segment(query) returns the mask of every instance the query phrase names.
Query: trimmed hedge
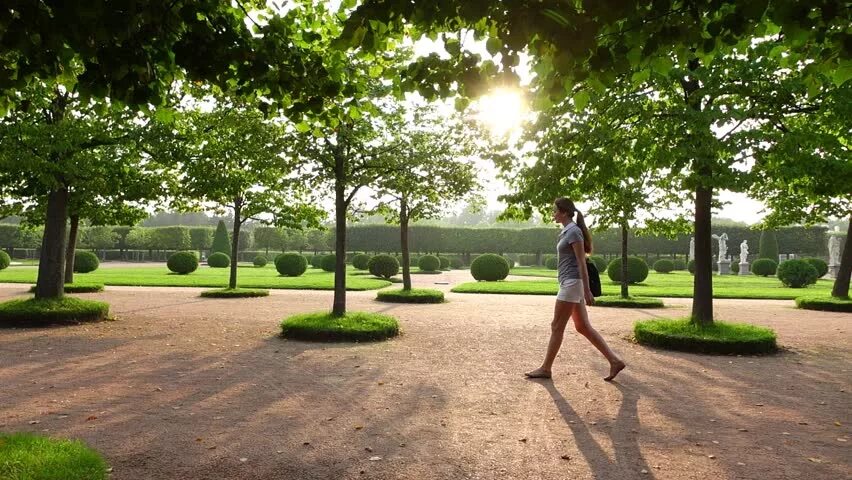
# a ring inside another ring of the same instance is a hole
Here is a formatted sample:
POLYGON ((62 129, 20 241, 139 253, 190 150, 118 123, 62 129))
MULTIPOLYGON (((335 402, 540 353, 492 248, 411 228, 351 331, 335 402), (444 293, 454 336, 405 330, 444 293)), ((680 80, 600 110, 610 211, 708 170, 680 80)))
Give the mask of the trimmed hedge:
POLYGON ((216 268, 225 268, 229 267, 231 259, 228 255, 222 252, 216 252, 207 257, 207 263, 209 267, 216 268))
POLYGON ((336 268, 336 255, 334 254, 324 255, 321 261, 321 267, 324 271, 329 272, 334 272, 336 268))
POLYGON ((266 256, 264 255, 257 255, 253 260, 253 265, 257 267, 264 267, 268 264, 268 260, 266 256))
POLYGON ((464 268, 464 263, 462 259, 457 257, 451 257, 450 260, 450 267, 453 269, 460 269, 464 268))
POLYGON ((852 313, 852 299, 848 298, 842 298, 827 296, 808 296, 795 299, 796 306, 801 309, 836 312, 852 313))
POLYGON ((298 277, 305 273, 307 269, 307 260, 303 255, 295 253, 282 253, 275 257, 275 265, 276 269, 280 275, 291 277, 298 277))
POLYGON ((371 341, 382 340, 393 337, 399 334, 399 324, 395 318, 385 315, 367 312, 347 312, 343 317, 337 317, 327 312, 292 315, 281 322, 282 336, 287 339, 328 342, 347 341, 371 341))
POLYGON ((510 270, 509 264, 505 258, 499 255, 493 254, 483 254, 474 259, 471 265, 470 270, 473 278, 479 281, 497 281, 505 279, 508 275, 510 270))
POLYGON ((608 265, 606 261, 602 256, 596 255, 592 255, 588 257, 595 265, 598 271, 599 272, 603 272, 607 270, 608 265))
POLYGON ((353 257, 352 262, 353 267, 359 270, 368 270, 368 264, 370 260, 371 256, 366 254, 358 254, 353 257))
POLYGON ((63 297, 58 299, 17 299, 0 303, 0 326, 41 326, 53 324, 63 324, 101 321, 109 318, 109 305, 104 302, 85 300, 73 297, 63 297))
MULTIPOLYGON (((654 270, 659 273, 671 273, 675 268, 674 262, 670 260, 666 259, 661 259, 656 261, 653 265, 654 270)), ((629 262, 628 267, 629 269, 629 262)))
POLYGON ((74 259, 74 267, 73 269, 75 273, 88 273, 96 270, 99 266, 99 259, 93 252, 85 251, 76 251, 74 259))
POLYGON ((2 270, 9 267, 11 263, 11 259, 9 255, 4 251, 0 251, 0 270, 2 270))
POLYGON ((778 264, 774 261, 770 259, 764 258, 760 258, 755 260, 751 267, 751 270, 754 275, 762 276, 765 277, 775 275, 777 270, 778 264))
POLYGON ((510 270, 511 269, 515 267, 515 262, 512 258, 507 255, 503 255, 503 257, 507 262, 509 266, 510 270))
POLYGON ((269 296, 269 290, 263 289, 235 288, 235 289, 224 288, 222 289, 218 289, 202 291, 200 295, 201 297, 210 298, 245 298, 264 297, 269 296))
POLYGON ((773 230, 765 230, 761 232, 759 243, 758 259, 768 259, 777 262, 779 258, 779 247, 776 232, 773 230))
POLYGON ((435 256, 431 255, 425 255, 420 258, 418 262, 418 266, 421 271, 428 272, 435 272, 440 270, 441 266, 441 262, 439 258, 435 256))
POLYGON ((776 334, 770 329, 747 324, 717 322, 705 327, 698 327, 687 319, 656 319, 636 322, 634 326, 634 334, 638 343, 666 349, 698 353, 727 354, 763 354, 773 352, 777 349, 776 334))
POLYGON ((558 258, 555 256, 548 256, 545 260, 544 264, 547 269, 553 270, 557 270, 558 266, 558 258))
MULTIPOLYGON (((627 258, 627 267, 628 283, 633 284, 640 283, 647 279, 649 273, 648 264, 641 258, 632 256, 627 258)), ((613 260, 609 265, 607 269, 607 274, 612 281, 617 282, 621 282, 621 270, 622 260, 620 257, 613 260)))
POLYGON ((444 294, 442 291, 430 289, 419 289, 401 290, 380 290, 377 294, 376 300, 380 301, 394 303, 416 303, 420 304, 427 303, 444 303, 444 294))
POLYGON ((650 297, 630 297, 626 298, 619 296, 602 296, 595 298, 595 305, 593 306, 623 308, 664 308, 665 306, 662 300, 650 297))
POLYGON ((812 284, 815 284, 818 278, 818 273, 815 267, 806 261, 794 259, 782 262, 778 267, 777 272, 777 276, 785 286, 792 288, 802 288, 812 284))
POLYGON ((104 480, 108 478, 107 464, 101 455, 78 440, 52 438, 23 432, 19 433, 0 433, 0 478, 13 480, 104 480))
POLYGON ((326 255, 313 255, 309 260, 309 264, 314 268, 322 269, 322 261, 325 256, 326 255))
POLYGON ((695 272, 695 260, 693 259, 691 260, 689 260, 687 264, 687 270, 690 272, 688 273, 694 274, 695 272))
POLYGON ((173 272, 179 274, 188 274, 193 272, 198 268, 199 264, 198 260, 194 252, 183 251, 179 251, 168 257, 167 264, 168 269, 173 272))
POLYGON ((450 259, 447 257, 439 257, 440 267, 441 270, 445 270, 450 269, 451 265, 450 259))
POLYGON ((687 269, 687 264, 684 260, 680 259, 676 259, 672 262, 674 262, 674 269, 678 271, 688 270, 687 269))
POLYGON ((828 272, 828 264, 823 260, 818 258, 808 257, 808 258, 801 259, 808 263, 815 268, 817 272, 818 278, 824 277, 828 272))
POLYGON ((377 277, 388 279, 398 273, 400 269, 400 264, 396 257, 384 254, 380 254, 372 257, 368 263, 368 269, 371 274, 377 277))

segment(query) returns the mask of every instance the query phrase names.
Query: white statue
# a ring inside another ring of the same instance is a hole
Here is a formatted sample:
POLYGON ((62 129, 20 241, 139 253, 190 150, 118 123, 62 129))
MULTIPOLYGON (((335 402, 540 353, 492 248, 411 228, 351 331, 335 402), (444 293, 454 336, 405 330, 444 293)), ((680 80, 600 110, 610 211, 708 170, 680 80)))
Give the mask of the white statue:
POLYGON ((721 235, 712 235, 712 238, 718 239, 718 244, 719 250, 718 261, 728 260, 727 255, 727 241, 728 237, 726 233, 722 233, 721 235))
POLYGON ((748 245, 746 240, 742 240, 744 241, 740 244, 740 259, 738 263, 743 264, 747 263, 747 259, 749 251, 748 249, 748 245))
POLYGON ((840 249, 840 242, 839 237, 833 233, 829 236, 828 246, 829 254, 829 265, 839 265, 840 249))
POLYGON ((690 241, 689 252, 688 260, 694 260, 695 258, 695 238, 691 237, 690 241))

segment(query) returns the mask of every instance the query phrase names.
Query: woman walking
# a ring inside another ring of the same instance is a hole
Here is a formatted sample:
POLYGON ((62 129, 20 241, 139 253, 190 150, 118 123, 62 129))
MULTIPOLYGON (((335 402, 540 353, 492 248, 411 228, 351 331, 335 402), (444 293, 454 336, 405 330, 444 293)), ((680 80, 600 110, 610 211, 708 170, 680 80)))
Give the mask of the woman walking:
POLYGON ((543 364, 537 369, 525 374, 528 378, 551 378, 551 369, 561 345, 568 320, 573 317, 574 325, 577 332, 584 336, 599 350, 610 363, 610 373, 604 380, 610 381, 627 366, 612 350, 598 332, 590 325, 586 305, 594 305, 594 300, 590 288, 586 259, 586 255, 592 252, 592 240, 582 214, 575 207, 572 201, 566 198, 559 198, 554 201, 553 219, 563 226, 557 241, 559 290, 555 304, 554 316, 551 326, 551 334, 543 364), (576 222, 572 219, 576 212, 576 222))

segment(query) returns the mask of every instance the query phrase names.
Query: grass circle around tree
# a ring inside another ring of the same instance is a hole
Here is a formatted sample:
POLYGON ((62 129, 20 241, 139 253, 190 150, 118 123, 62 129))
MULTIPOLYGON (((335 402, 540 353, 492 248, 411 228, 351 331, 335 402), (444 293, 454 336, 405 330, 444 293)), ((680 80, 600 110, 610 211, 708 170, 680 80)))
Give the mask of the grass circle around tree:
POLYGON ((281 324, 281 333, 284 338, 295 340, 330 342, 352 342, 384 340, 399 335, 399 325, 397 320, 391 316, 369 312, 348 312, 342 316, 335 316, 329 312, 320 312, 293 315, 283 320, 281 324))
POLYGON ((9 267, 11 263, 11 257, 4 251, 0 250, 0 270, 2 270, 9 267))
POLYGON ((637 343, 658 348, 696 353, 717 354, 762 354, 771 353, 777 350, 776 333, 769 328, 740 323, 715 322, 710 325, 701 327, 694 324, 686 317, 685 319, 658 319, 635 322, 634 333, 637 343))
POLYGON ((253 260, 253 265, 256 267, 265 267, 268 263, 268 259, 265 255, 259 254, 253 260))
POLYGON ((474 279, 478 281, 497 281, 505 279, 509 275, 510 267, 508 261, 502 256, 494 254, 484 254, 475 258, 471 264, 470 271, 474 279))
POLYGON ((47 480, 102 480, 107 478, 108 472, 107 464, 101 455, 78 440, 55 439, 29 433, 0 433, 0 478, 6 479, 47 480))
POLYGON ((413 289, 409 290, 397 289, 393 290, 378 290, 376 299, 379 301, 393 303, 416 303, 420 304, 429 303, 444 303, 444 292, 432 289, 413 289))
POLYGON ((167 261, 167 266, 169 270, 175 273, 183 275, 191 273, 198 269, 199 262, 194 252, 184 251, 180 251, 172 254, 167 261))
POLYGON ((803 296, 795 299, 797 308, 810 310, 852 313, 852 298, 843 298, 828 296, 803 296))
POLYGON ((217 289, 202 291, 200 295, 201 297, 210 298, 247 298, 264 297, 269 296, 269 290, 264 289, 242 288, 237 288, 233 289, 227 288, 217 289))
MULTIPOLYGON (((104 285, 95 283, 89 284, 82 284, 72 283, 70 284, 64 284, 64 293, 95 293, 104 291, 104 285)), ((29 290, 30 293, 34 293, 36 288, 34 285, 29 290)))
POLYGON ((74 258, 74 267, 73 269, 75 273, 89 273, 96 270, 99 266, 99 259, 93 252, 85 251, 76 251, 74 258))
POLYGON ((216 252, 207 257, 207 263, 209 267, 214 268, 225 268, 229 267, 231 259, 227 254, 220 252, 216 252))
POLYGON ((45 326, 55 324, 75 324, 85 322, 94 322, 109 319, 109 307, 108 303, 69 297, 63 297, 56 299, 16 299, 0 303, 0 327, 35 326, 45 326))
POLYGON ((665 306, 661 299, 650 297, 629 297, 625 298, 620 296, 602 296, 596 298, 594 306, 621 308, 664 308, 665 306))
POLYGON ((307 271, 308 261, 303 255, 296 253, 282 253, 275 257, 275 267, 279 274, 288 277, 299 277, 307 271))

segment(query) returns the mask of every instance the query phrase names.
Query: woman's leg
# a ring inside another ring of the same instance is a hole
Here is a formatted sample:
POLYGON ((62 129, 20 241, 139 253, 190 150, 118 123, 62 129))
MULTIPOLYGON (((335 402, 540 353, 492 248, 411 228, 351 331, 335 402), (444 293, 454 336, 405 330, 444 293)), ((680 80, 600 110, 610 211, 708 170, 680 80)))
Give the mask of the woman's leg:
POLYGON ((574 325, 577 332, 584 336, 603 354, 610 364, 610 375, 604 379, 610 382, 626 365, 615 353, 608 345, 603 338, 591 325, 589 321, 588 314, 585 304, 581 302, 573 309, 573 315, 574 325))
POLYGON ((564 333, 567 323, 571 316, 572 310, 575 304, 558 300, 555 303, 553 319, 551 325, 551 335, 549 341, 545 358, 541 367, 531 372, 526 373, 525 375, 532 378, 550 378, 552 366, 563 341, 564 333))

